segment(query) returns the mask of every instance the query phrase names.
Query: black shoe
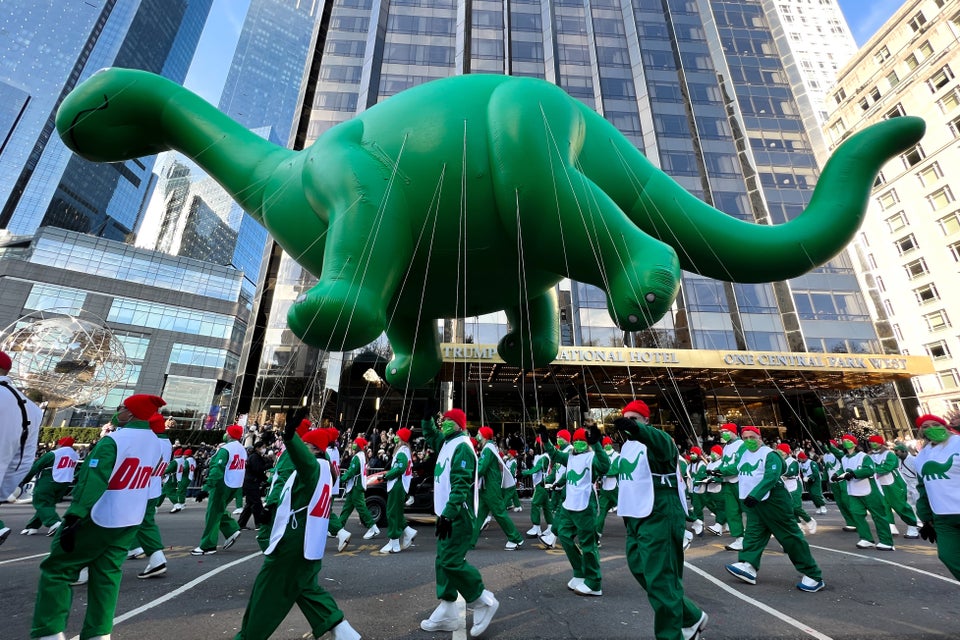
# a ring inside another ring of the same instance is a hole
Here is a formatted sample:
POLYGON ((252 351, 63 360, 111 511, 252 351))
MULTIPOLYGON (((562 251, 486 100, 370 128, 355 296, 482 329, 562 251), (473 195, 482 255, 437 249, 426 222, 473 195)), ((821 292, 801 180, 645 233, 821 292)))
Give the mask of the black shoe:
POLYGON ((166 573, 166 564, 164 563, 157 566, 143 571, 138 574, 138 578, 143 579, 155 577, 159 576, 166 573))

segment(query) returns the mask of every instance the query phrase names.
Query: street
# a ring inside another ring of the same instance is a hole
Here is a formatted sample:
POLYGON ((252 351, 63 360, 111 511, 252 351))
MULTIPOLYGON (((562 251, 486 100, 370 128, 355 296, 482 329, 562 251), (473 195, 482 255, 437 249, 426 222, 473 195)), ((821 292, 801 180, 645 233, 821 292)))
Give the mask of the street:
MULTIPOLYGON (((724 570, 724 564, 736 561, 735 554, 722 547, 729 538, 697 537, 686 555, 685 592, 710 615, 704 639, 908 639, 960 637, 960 586, 937 560, 935 547, 925 541, 896 538, 896 552, 858 551, 856 533, 841 532, 838 511, 831 503, 828 515, 818 516, 819 531, 808 538, 828 587, 816 594, 801 593, 794 586, 799 577, 776 542, 771 540, 754 586, 739 581, 724 570)), ((627 569, 624 553, 624 528, 621 520, 610 513, 602 543, 603 597, 578 597, 565 587, 572 574, 562 549, 546 551, 530 539, 516 552, 503 551, 505 537, 493 521, 469 557, 500 602, 500 609, 483 637, 510 639, 559 638, 608 639, 653 638, 652 611, 641 588, 627 569)), ((253 531, 244 531, 235 547, 211 556, 193 557, 188 552, 198 544, 205 505, 190 501, 184 511, 170 515, 168 502, 156 516, 167 548, 168 572, 162 577, 146 580, 136 579, 147 559, 126 561, 112 638, 148 640, 231 638, 237 633, 261 559, 253 531)), ((434 572, 435 542, 432 517, 410 514, 419 535, 410 549, 394 556, 377 553, 386 540, 385 531, 371 541, 361 540, 364 529, 353 515, 347 526, 354 536, 346 552, 337 555, 334 541, 329 542, 320 580, 364 639, 440 639, 452 634, 422 632, 418 623, 436 607, 434 572)), ((0 598, 7 616, 0 637, 14 639, 28 638, 41 560, 49 549, 50 537, 17 535, 33 511, 29 504, 3 504, 0 515, 13 532, 0 549, 0 598)), ((309 638, 310 627, 295 606, 272 638, 309 638)), ((79 633, 86 601, 86 587, 75 587, 67 638, 79 633)), ((530 527, 527 499, 522 512, 509 514, 522 532, 530 527)), ((463 628, 452 637, 467 638, 463 628)))

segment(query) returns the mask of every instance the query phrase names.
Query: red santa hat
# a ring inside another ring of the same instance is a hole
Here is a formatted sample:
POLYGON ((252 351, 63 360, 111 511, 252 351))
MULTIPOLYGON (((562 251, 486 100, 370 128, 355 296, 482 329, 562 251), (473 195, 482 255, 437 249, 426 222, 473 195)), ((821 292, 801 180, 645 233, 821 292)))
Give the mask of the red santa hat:
POLYGON ((562 439, 567 442, 571 442, 571 435, 569 431, 565 429, 562 429, 557 432, 556 436, 557 440, 562 439))
POLYGON ((226 428, 226 434, 230 437, 235 440, 239 440, 243 435, 243 427, 236 424, 232 424, 226 428))
POLYGON ((184 450, 182 455, 187 457, 192 456, 193 452, 192 449, 187 449, 185 450, 184 450))
POLYGON ((738 428, 736 424, 732 423, 726 423, 720 426, 721 431, 727 431, 732 432, 735 436, 738 432, 738 428))
POLYGON ((73 437, 67 436, 58 440, 57 445, 59 447, 72 447, 75 441, 73 437))
POLYGON ((368 441, 362 436, 357 436, 354 440, 354 444, 361 449, 365 449, 368 445, 368 441))
POLYGON ((326 427, 325 429, 327 433, 328 441, 328 447, 332 446, 336 443, 339 438, 340 433, 336 428, 331 426, 332 427, 326 427))
POLYGON ((318 449, 322 451, 327 448, 329 441, 329 435, 326 429, 321 428, 308 431, 302 438, 303 442, 314 446, 318 449))
POLYGON ((397 432, 397 436, 401 441, 405 442, 409 442, 411 437, 412 433, 410 429, 405 427, 400 427, 397 432))
POLYGON ((700 457, 702 457, 703 453, 701 448, 696 446, 692 447, 691 446, 690 453, 692 455, 696 455, 700 457))
POLYGON ((173 450, 172 455, 175 457, 179 457, 183 454, 183 450, 179 448, 173 450))
POLYGON ((8 371, 12 368, 12 361, 10 357, 6 352, 0 351, 0 369, 8 371))
POLYGON ((602 440, 602 446, 606 447, 608 445, 612 445, 613 443, 612 439, 608 436, 604 436, 602 440))
POLYGON ((573 436, 573 441, 582 441, 586 442, 587 438, 586 437, 586 431, 581 428, 575 430, 573 436))
POLYGON ((466 430, 466 416, 463 410, 457 408, 453 408, 441 415, 443 418, 451 420, 457 424, 461 430, 466 430))
POLYGON ((719 445, 713 445, 711 448, 711 454, 715 454, 720 455, 722 456, 723 452, 723 448, 719 445))
POLYGON ((797 456, 798 460, 806 460, 807 458, 807 454, 802 450, 797 453, 797 456))
POLYGON ((516 457, 517 455, 517 451, 513 449, 509 449, 511 450, 508 450, 508 455, 512 457, 516 457))
POLYGON ((625 414, 628 412, 635 412, 645 418, 650 418, 650 410, 647 404, 641 400, 633 400, 624 407, 621 414, 625 414))
POLYGON ((135 394, 124 399, 122 404, 134 417, 140 420, 148 420, 159 408, 164 407, 166 403, 160 396, 145 394, 135 394))
POLYGON ((858 439, 854 436, 855 435, 850 434, 845 434, 842 436, 842 440, 852 442, 856 447, 859 443, 858 439))
POLYGON ((915 421, 915 425, 919 428, 922 428, 926 422, 933 422, 938 423, 943 426, 949 426, 947 422, 944 418, 931 414, 920 415, 915 421))
POLYGON ((880 445, 885 445, 885 439, 880 435, 875 434, 868 436, 868 442, 873 443, 880 445))
POLYGON ((158 435, 164 433, 166 429, 165 424, 165 418, 159 413, 154 413, 148 420, 150 428, 153 433, 158 435))
MULTIPOLYGON (((741 428, 741 435, 749 431, 758 434, 756 435, 761 435, 758 427, 748 425, 741 428)), ((727 425, 724 425, 725 429, 727 425)))
POLYGON ((296 429, 296 434, 303 438, 308 431, 312 428, 312 424, 310 420, 304 417, 296 429))
POLYGON ((829 442, 832 446, 837 447, 839 447, 839 444, 837 440, 835 439, 830 439, 829 442))
POLYGON ((781 443, 777 445, 777 450, 782 452, 786 454, 786 455, 790 455, 792 452, 790 445, 786 443, 781 443))
POLYGON ((488 441, 493 439, 493 430, 488 426, 481 426, 478 431, 479 436, 488 441))

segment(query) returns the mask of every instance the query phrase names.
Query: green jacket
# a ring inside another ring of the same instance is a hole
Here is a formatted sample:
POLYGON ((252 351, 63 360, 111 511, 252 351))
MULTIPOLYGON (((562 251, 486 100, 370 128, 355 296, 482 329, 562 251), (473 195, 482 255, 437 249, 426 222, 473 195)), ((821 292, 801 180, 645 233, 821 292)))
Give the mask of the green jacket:
MULTIPOLYGON (((443 510, 441 515, 452 520, 456 518, 464 508, 464 504, 473 504, 474 498, 474 487, 477 458, 468 439, 464 439, 463 443, 457 446, 450 462, 450 480, 451 488, 449 500, 443 510)), ((443 433, 439 431, 432 420, 423 420, 422 424, 424 436, 429 446, 435 451, 439 451, 447 440, 460 437, 459 433, 452 434, 448 437, 444 437, 443 433)))

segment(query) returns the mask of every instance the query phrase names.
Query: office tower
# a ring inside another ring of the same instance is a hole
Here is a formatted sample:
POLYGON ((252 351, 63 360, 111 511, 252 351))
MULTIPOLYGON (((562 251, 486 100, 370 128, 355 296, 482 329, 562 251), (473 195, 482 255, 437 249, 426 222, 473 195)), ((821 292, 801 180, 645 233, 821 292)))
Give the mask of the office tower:
POLYGON ((920 116, 927 122, 926 134, 917 146, 886 163, 874 187, 868 217, 856 244, 866 287, 891 348, 909 354, 931 356, 936 372, 912 379, 924 411, 942 414, 960 411, 960 341, 951 324, 960 318, 960 303, 950 293, 960 259, 960 210, 956 200, 960 184, 951 169, 960 159, 957 142, 960 137, 960 86, 955 75, 960 71, 960 50, 956 47, 960 24, 960 3, 956 0, 909 0, 897 12, 841 71, 829 102, 833 109, 824 127, 832 147, 874 122, 905 115, 920 116))
POLYGON ((125 242, 135 229, 150 179, 153 158, 106 164, 92 163, 70 153, 55 134, 54 119, 59 103, 72 88, 101 68, 112 66, 145 69, 182 83, 213 0, 94 0, 83 2, 35 2, 31 0, 7 0, 1 9, 5 36, 0 45, 0 200, 0 227, 19 235, 31 235, 41 226, 55 226, 125 242))
MULTIPOLYGON (((309 121, 299 130, 307 145, 327 129, 405 89, 436 78, 468 73, 501 73, 542 78, 554 83, 607 118, 652 161, 693 194, 734 217, 763 224, 779 224, 799 215, 810 199, 820 169, 796 93, 802 84, 797 54, 775 41, 788 33, 775 3, 765 0, 557 0, 552 2, 485 0, 407 0, 387 3, 337 2, 325 5, 316 60, 308 75, 304 106, 309 121)), ((569 297, 564 330, 574 345, 744 352, 878 353, 881 346, 849 257, 845 254, 793 281, 768 284, 735 284, 684 273, 681 293, 673 312, 645 332, 624 336, 607 314, 605 296, 596 288, 575 282, 560 285, 561 298, 569 297)), ((581 394, 592 407, 637 391, 653 395, 676 422, 702 427, 750 405, 745 420, 806 425, 808 408, 821 402, 815 389, 826 378, 798 376, 789 382, 759 376, 747 388, 729 385, 729 373, 636 377, 626 370, 630 385, 599 393, 581 380, 581 394)), ((504 332, 502 313, 445 324, 445 340, 488 343, 504 332)), ((302 277, 272 289, 272 323, 313 282, 302 277)), ((876 404, 876 419, 901 429, 907 424, 895 395, 889 389, 876 404)), ((837 21, 835 2, 791 4, 799 18, 828 5, 837 21)), ((302 350, 289 332, 272 349, 302 350)), ((281 273, 303 273, 284 255, 278 260, 281 273)), ((847 48, 849 34, 823 33, 823 47, 835 36, 847 48)), ((255 394, 252 406, 266 406, 277 399, 255 394)), ((294 372, 306 381, 313 370, 294 372)), ((281 402, 300 403, 292 394, 281 402)), ((513 382, 528 379, 520 371, 513 382)))

